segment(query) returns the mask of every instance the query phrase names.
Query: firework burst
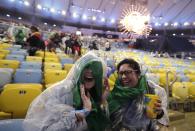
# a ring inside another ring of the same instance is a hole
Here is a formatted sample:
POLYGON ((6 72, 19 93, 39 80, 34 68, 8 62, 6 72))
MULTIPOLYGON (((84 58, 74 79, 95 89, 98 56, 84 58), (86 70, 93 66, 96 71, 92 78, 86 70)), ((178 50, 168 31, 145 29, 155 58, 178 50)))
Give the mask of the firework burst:
POLYGON ((131 36, 133 35, 135 36, 146 35, 146 36, 150 34, 150 33, 152 29, 150 24, 149 26, 150 15, 149 11, 143 6, 137 4, 135 5, 131 5, 127 7, 127 8, 123 10, 121 18, 119 22, 119 27, 122 32, 131 36))

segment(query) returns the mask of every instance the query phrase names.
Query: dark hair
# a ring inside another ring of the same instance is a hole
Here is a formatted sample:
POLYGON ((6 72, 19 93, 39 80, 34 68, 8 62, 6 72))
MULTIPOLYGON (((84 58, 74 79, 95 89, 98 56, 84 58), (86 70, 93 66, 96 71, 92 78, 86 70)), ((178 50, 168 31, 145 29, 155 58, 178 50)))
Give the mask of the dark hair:
POLYGON ((119 62, 119 64, 117 66, 117 71, 119 71, 120 67, 124 64, 128 64, 129 66, 130 67, 134 69, 132 70, 136 70, 136 72, 139 76, 141 73, 140 67, 138 61, 137 63, 134 59, 128 58, 130 59, 125 59, 119 62))
POLYGON ((33 26, 31 26, 30 29, 34 32, 38 32, 39 31, 37 27, 33 26))

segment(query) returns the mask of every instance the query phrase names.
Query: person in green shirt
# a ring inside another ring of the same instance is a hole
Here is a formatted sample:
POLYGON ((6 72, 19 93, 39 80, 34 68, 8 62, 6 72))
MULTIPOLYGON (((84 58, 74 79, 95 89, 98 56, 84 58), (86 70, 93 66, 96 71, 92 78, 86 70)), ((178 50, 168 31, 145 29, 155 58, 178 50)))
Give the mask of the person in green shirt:
POLYGON ((113 89, 109 95, 108 97, 109 113, 110 113, 111 127, 110 127, 112 131, 118 131, 122 130, 129 131, 154 131, 158 130, 158 128, 157 124, 164 125, 162 126, 167 126, 169 121, 169 120, 166 107, 167 107, 167 96, 165 90, 151 81, 148 81, 145 76, 146 75, 141 74, 141 70, 139 65, 135 60, 131 59, 125 59, 120 62, 119 63, 117 67, 118 74, 118 78, 117 78, 113 89), (147 99, 145 94, 154 94, 158 96, 159 98, 154 104, 154 108, 152 109, 157 114, 155 118, 153 118, 149 115, 148 114, 148 110, 150 107, 146 105, 146 101, 147 99))
POLYGON ((21 45, 23 47, 25 43, 24 41, 25 35, 22 30, 23 29, 19 29, 15 36, 15 41, 16 45, 21 45))

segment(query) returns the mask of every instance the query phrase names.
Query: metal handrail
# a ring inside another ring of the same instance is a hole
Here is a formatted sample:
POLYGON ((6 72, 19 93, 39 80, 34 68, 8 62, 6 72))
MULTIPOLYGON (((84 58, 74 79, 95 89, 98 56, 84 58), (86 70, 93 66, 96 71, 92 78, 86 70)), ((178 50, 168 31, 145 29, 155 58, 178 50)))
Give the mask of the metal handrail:
POLYGON ((172 86, 177 80, 177 78, 176 73, 174 73, 169 70, 169 71, 166 72, 166 85, 167 99, 167 108, 169 108, 169 102, 170 100, 169 99, 169 94, 171 89, 172 92, 172 86), (170 73, 174 74, 174 80, 170 82, 169 81, 169 75, 170 73), (169 89, 170 89, 170 90, 169 91, 169 89))

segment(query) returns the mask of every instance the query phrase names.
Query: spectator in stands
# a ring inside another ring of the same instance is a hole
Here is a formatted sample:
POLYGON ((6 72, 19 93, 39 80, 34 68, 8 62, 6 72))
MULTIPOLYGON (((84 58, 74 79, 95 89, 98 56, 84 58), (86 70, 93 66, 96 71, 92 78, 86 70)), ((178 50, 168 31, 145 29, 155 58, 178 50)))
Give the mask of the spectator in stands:
POLYGON ((31 26, 30 30, 31 28, 31 34, 29 38, 28 37, 27 42, 29 46, 29 51, 28 51, 30 56, 34 56, 37 50, 43 50, 45 49, 45 45, 43 39, 42 41, 41 35, 37 27, 33 26, 31 26))
POLYGON ((52 43, 53 41, 53 47, 56 51, 56 48, 58 48, 61 42, 61 38, 59 34, 59 33, 56 32, 52 38, 51 39, 52 43))
POLYGON ((142 131, 155 131, 157 127, 155 123, 159 123, 158 124, 167 126, 169 121, 166 108, 167 104, 167 96, 165 90, 151 81, 147 81, 144 75, 141 75, 141 72, 139 64, 134 60, 132 59, 124 59, 119 63, 117 67, 118 73, 118 77, 116 81, 113 89, 108 98, 110 117, 110 118, 112 122, 111 127, 113 131, 125 130, 142 131), (144 103, 147 97, 143 94, 155 94, 159 96, 160 100, 158 100, 155 104, 153 109, 157 112, 157 117, 155 118, 151 118, 151 116, 147 115, 148 110, 148 106, 144 103))
POLYGON ((30 131, 71 131, 75 130, 82 131, 87 128, 91 131, 103 131, 107 125, 108 119, 105 112, 106 112, 106 108, 102 108, 101 103, 105 103, 105 97, 103 97, 107 95, 107 91, 109 88, 106 80, 105 84, 106 88, 103 89, 103 76, 105 76, 105 71, 106 67, 103 61, 93 53, 89 52, 78 60, 73 67, 66 78, 62 81, 53 85, 49 88, 48 88, 39 96, 34 100, 29 109, 25 120, 24 121, 24 126, 25 130, 30 131))
POLYGON ((63 50, 65 50, 66 45, 65 42, 67 39, 67 37, 65 33, 61 33, 61 41, 60 48, 63 50))
POLYGON ((168 52, 164 52, 163 55, 164 58, 170 58, 169 53, 168 52))
POLYGON ((25 35, 22 30, 23 29, 19 29, 15 36, 15 41, 16 45, 21 45, 23 47, 25 43, 24 41, 25 35))
POLYGON ((76 42, 76 35, 75 34, 71 34, 70 39, 65 42, 66 43, 66 47, 65 52, 67 54, 71 54, 69 53, 75 54, 75 50, 74 46, 76 42))
POLYGON ((81 50, 82 44, 78 37, 79 36, 75 36, 73 40, 74 40, 73 48, 74 52, 78 54, 78 56, 81 56, 81 50))
POLYGON ((69 50, 71 49, 71 38, 72 40, 71 36, 67 36, 66 38, 65 45, 65 52, 66 54, 70 54, 69 50))
POLYGON ((92 50, 99 50, 97 46, 97 40, 95 40, 89 45, 89 49, 92 50))
POLYGON ((4 31, 2 40, 1 41, 5 43, 9 43, 13 41, 13 40, 11 36, 12 35, 8 35, 10 34, 6 31, 4 31))
POLYGON ((111 46, 108 40, 107 40, 105 44, 105 51, 110 51, 111 50, 111 46))

